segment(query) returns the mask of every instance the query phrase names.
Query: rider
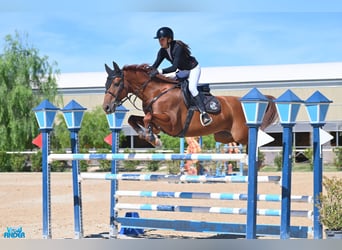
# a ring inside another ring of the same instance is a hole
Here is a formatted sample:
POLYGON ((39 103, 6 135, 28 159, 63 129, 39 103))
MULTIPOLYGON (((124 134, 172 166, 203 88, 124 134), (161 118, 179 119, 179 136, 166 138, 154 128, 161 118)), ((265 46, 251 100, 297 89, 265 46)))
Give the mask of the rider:
POLYGON ((195 57, 191 56, 191 54, 189 46, 183 42, 179 40, 174 40, 174 35, 172 29, 168 27, 163 27, 157 30, 155 39, 159 39, 159 42, 161 47, 159 51, 156 59, 152 66, 153 70, 151 73, 151 77, 152 77, 159 73, 164 74, 178 71, 177 72, 176 75, 181 78, 188 77, 189 85, 189 90, 194 98, 196 105, 200 112, 200 121, 203 126, 208 126, 212 121, 212 119, 207 112, 206 114, 205 107, 203 101, 198 92, 197 87, 201 72, 201 68, 195 57), (173 64, 171 66, 163 69, 157 69, 160 65, 165 58, 173 64))

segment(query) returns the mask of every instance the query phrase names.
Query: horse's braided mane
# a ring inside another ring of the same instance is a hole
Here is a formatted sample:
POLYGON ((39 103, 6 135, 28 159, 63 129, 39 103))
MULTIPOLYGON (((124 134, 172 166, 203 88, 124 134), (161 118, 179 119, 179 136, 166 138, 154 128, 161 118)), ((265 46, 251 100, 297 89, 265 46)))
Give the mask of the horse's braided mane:
MULTIPOLYGON (((153 68, 150 65, 146 64, 134 64, 132 65, 125 65, 123 68, 123 70, 136 71, 142 71, 148 74, 152 71, 153 68)), ((157 78, 165 82, 170 83, 177 83, 179 82, 169 77, 167 77, 161 74, 160 74, 156 76, 158 77, 157 78)))

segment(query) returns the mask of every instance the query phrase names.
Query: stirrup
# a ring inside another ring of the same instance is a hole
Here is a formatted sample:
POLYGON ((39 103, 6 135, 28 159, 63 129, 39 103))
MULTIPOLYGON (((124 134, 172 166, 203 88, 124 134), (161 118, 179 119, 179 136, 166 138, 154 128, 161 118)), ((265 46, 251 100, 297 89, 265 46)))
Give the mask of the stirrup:
POLYGON ((211 124, 212 122, 212 118, 207 114, 209 113, 204 113, 206 112, 200 114, 200 121, 202 125, 203 126, 207 126, 211 124), (203 119, 205 115, 207 115, 206 122, 203 121, 203 119))

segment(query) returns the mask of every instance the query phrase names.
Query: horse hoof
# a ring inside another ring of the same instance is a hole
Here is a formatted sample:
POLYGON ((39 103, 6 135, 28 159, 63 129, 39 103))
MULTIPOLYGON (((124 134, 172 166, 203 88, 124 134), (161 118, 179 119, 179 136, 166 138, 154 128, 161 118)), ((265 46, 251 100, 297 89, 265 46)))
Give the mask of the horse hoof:
POLYGON ((162 147, 162 141, 158 139, 156 139, 155 142, 155 147, 160 148, 162 147))
POLYGON ((146 136, 144 132, 140 131, 138 133, 138 137, 141 139, 145 139, 146 136))

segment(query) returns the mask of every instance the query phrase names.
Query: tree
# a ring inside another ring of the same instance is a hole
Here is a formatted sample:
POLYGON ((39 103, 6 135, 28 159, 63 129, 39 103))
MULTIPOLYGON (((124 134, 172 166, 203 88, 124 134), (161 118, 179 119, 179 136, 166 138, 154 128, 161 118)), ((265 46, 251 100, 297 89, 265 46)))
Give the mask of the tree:
MULTIPOLYGON (((79 146, 80 150, 86 150, 90 149, 95 148, 99 149, 104 148, 110 149, 110 146, 104 142, 104 139, 110 132, 106 116, 101 107, 97 107, 97 108, 91 111, 86 111, 84 114, 83 119, 80 130, 78 135, 79 139, 79 146)), ((53 132, 51 138, 51 148, 54 150, 64 150, 70 147, 70 134, 64 121, 63 114, 58 114, 56 120, 53 132)))
POLYGON ((6 150, 11 151, 29 149, 33 148, 32 138, 38 134, 38 127, 32 109, 39 104, 42 99, 49 99, 50 102, 54 102, 57 95, 57 83, 56 78, 60 71, 54 69, 57 65, 56 61, 50 64, 47 56, 40 57, 38 49, 28 44, 26 34, 20 35, 17 31, 14 36, 8 35, 5 38, 5 43, 3 52, 0 56, 0 97, 1 101, 0 110, 0 151, 6 150))
POLYGON ((61 151, 63 152, 67 149, 71 147, 70 138, 70 133, 64 120, 63 114, 59 113, 56 116, 53 130, 50 134, 50 146, 51 150, 61 151))
POLYGON ((173 150, 175 152, 179 152, 180 148, 180 138, 176 137, 173 137, 168 135, 164 133, 160 133, 160 139, 162 142, 162 148, 166 150, 173 150))
POLYGON ((83 146, 83 148, 110 148, 110 146, 104 142, 104 139, 110 132, 106 116, 104 112, 101 107, 98 107, 92 111, 85 112, 82 123, 82 129, 80 130, 79 137, 80 142, 83 146))

